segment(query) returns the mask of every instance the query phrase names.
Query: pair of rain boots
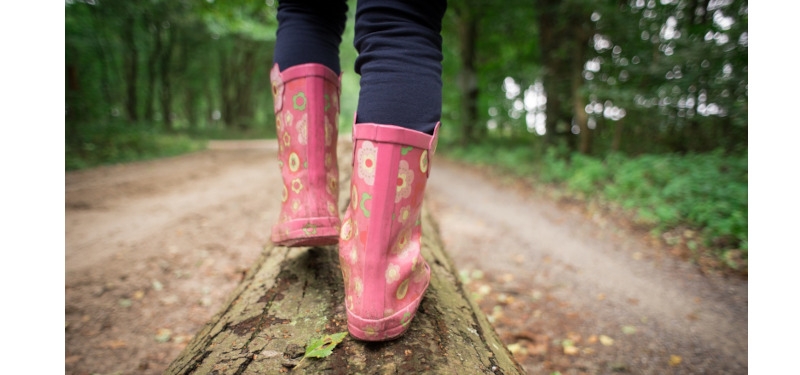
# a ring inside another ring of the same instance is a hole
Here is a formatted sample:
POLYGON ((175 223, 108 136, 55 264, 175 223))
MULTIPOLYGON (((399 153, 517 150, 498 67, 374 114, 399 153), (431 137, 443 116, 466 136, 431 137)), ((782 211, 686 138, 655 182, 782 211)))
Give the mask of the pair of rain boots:
POLYGON ((272 229, 272 242, 282 246, 318 246, 339 244, 340 265, 345 287, 345 303, 350 334, 364 341, 384 341, 398 337, 406 331, 429 284, 430 268, 421 255, 421 226, 420 217, 424 192, 437 139, 438 124, 433 135, 390 125, 366 123, 356 123, 353 128, 353 170, 350 189, 350 201, 342 221, 338 214, 338 168, 336 152, 338 132, 340 77, 321 64, 305 64, 292 67, 281 72, 276 63, 271 72, 279 150, 278 155, 283 181, 282 206, 279 221, 272 229))

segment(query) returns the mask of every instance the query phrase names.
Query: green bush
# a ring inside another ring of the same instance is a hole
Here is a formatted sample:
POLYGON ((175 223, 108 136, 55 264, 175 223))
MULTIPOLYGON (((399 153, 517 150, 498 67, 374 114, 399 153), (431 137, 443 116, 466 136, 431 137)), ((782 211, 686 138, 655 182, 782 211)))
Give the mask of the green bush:
POLYGON ((502 149, 486 149, 498 146, 492 144, 465 148, 455 147, 448 155, 473 163, 496 166, 505 171, 520 176, 532 177, 537 181, 555 186, 572 196, 583 199, 593 199, 610 203, 631 213, 638 224, 651 228, 657 234, 679 228, 691 228, 698 231, 705 246, 713 251, 715 256, 727 263, 732 250, 737 250, 746 261, 748 240, 747 209, 748 186, 747 177, 747 155, 727 155, 721 152, 683 155, 670 154, 629 157, 613 152, 602 159, 578 154, 569 154, 558 148, 549 148, 539 160, 534 155, 531 147, 502 145, 502 149))
POLYGON ((204 141, 194 139, 186 135, 169 133, 162 130, 155 126, 144 124, 106 123, 108 124, 84 124, 67 129, 65 144, 65 170, 71 170, 87 168, 101 165, 136 161, 177 155, 202 149, 206 146, 204 141))

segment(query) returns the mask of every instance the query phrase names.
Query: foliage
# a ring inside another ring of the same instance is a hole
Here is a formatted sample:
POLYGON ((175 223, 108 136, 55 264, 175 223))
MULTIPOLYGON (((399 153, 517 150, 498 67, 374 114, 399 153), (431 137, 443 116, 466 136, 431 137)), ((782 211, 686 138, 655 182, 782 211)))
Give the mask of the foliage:
POLYGON ((732 152, 743 152, 747 147, 748 82, 747 78, 748 8, 745 0, 631 0, 611 2, 539 0, 532 3, 512 1, 496 7, 482 0, 450 1, 451 16, 442 33, 446 44, 444 81, 453 83, 445 89, 443 117, 451 127, 442 136, 461 139, 461 144, 480 143, 483 134, 513 138, 535 133, 530 144, 543 154, 546 148, 563 145, 574 151, 601 156, 620 151, 630 154, 684 152, 706 152, 719 148, 732 152), (480 14, 475 41, 464 44, 461 30, 471 21, 464 9, 473 9, 480 14), (475 87, 463 85, 463 70, 475 68, 475 87), (476 117, 469 117, 468 108, 478 108, 476 117), (472 44, 477 50, 470 54, 472 44))
MULTIPOLYGON (((456 156, 477 163, 489 162, 515 174, 558 185, 578 197, 600 200, 632 212, 638 222, 662 233, 686 225, 702 232, 705 243, 723 254, 728 249, 747 252, 748 11, 747 0, 623 0, 605 3, 587 0, 513 0, 500 3, 483 0, 451 0, 442 26, 444 82, 441 142, 456 156)), ((273 136, 274 126, 269 76, 277 24, 277 2, 272 0, 188 1, 151 0, 146 2, 69 0, 65 4, 65 120, 68 169, 196 150, 200 139, 273 136)), ((349 0, 349 17, 341 49, 343 71, 340 127, 348 132, 358 100, 358 77, 353 70, 356 53, 352 45, 355 0, 349 0)))
POLYGON ((156 0, 143 2, 99 1, 67 1, 65 10, 66 122, 68 135, 76 131, 75 127, 83 124, 114 121, 165 123, 169 129, 209 128, 219 125, 244 129, 256 126, 273 126, 271 92, 269 78, 276 27, 275 4, 247 0, 190 2, 156 0))
POLYGON ((632 157, 616 152, 600 158, 549 148, 544 158, 538 161, 530 148, 496 140, 491 143, 465 147, 454 147, 446 151, 447 155, 472 163, 494 166, 514 175, 526 178, 533 183, 545 183, 555 187, 569 196, 587 201, 593 200, 629 213, 636 224, 652 229, 656 235, 682 228, 690 228, 699 232, 704 245, 720 260, 725 261, 730 251, 739 251, 747 259, 748 239, 748 204, 747 155, 726 154, 721 151, 699 154, 648 154, 632 157))
POLYGON ((303 357, 295 368, 299 368, 305 359, 310 358, 325 358, 332 354, 333 349, 347 336, 348 332, 341 332, 335 334, 327 335, 321 338, 312 340, 307 346, 303 357))
POLYGON ((205 148, 205 142, 185 135, 165 132, 162 128, 147 124, 138 124, 132 125, 121 122, 113 122, 106 124, 99 124, 87 123, 75 128, 80 131, 67 139, 65 146, 66 169, 71 170, 88 168, 106 164, 110 164, 144 160, 177 155, 205 148))

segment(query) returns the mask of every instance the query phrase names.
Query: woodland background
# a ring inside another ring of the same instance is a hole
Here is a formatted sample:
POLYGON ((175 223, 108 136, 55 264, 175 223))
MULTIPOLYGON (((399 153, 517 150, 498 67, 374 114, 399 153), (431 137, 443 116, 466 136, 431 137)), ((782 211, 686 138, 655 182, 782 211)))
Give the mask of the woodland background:
MULTIPOLYGON (((446 157, 489 167, 549 192, 557 199, 575 200, 608 212, 619 213, 698 264, 747 275, 748 247, 748 3, 743 0, 547 0, 519 1, 451 0, 443 25, 444 55, 443 125, 439 151, 446 157)), ((269 75, 277 25, 275 1, 69 0, 65 5, 65 170, 180 154, 202 149, 208 139, 270 138, 275 136, 269 75)), ((352 70, 356 52, 352 46, 354 1, 350 1, 350 17, 341 48, 343 91, 340 127, 344 133, 350 129, 358 95, 358 76, 352 70)))

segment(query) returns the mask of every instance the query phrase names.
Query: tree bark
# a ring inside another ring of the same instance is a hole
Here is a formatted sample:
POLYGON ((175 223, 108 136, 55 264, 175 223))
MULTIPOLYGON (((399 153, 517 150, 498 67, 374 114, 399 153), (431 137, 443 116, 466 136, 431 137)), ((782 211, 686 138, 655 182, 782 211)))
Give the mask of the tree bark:
POLYGON ((582 72, 582 67, 578 66, 577 69, 573 68, 572 83, 572 91, 573 113, 575 121, 578 125, 580 130, 579 137, 579 152, 582 154, 587 155, 591 153, 592 133, 588 126, 588 115, 585 110, 586 105, 583 97, 580 92, 580 89, 583 83, 582 72))
POLYGON ((256 64, 255 52, 257 45, 247 40, 243 40, 238 42, 241 45, 242 57, 236 70, 238 72, 236 81, 236 90, 237 116, 237 127, 242 130, 246 130, 252 121, 253 117, 253 95, 254 76, 256 64))
MULTIPOLYGON (((343 282, 336 248, 290 248, 267 245, 260 258, 248 272, 243 281, 230 297, 228 304, 208 322, 166 370, 164 374, 270 374, 286 372, 296 366, 308 343, 325 335, 347 331, 343 282)), ((462 285, 451 260, 443 248, 436 225, 426 208, 422 218, 424 238, 422 252, 431 267, 432 280, 408 331, 398 339, 381 343, 366 343, 347 336, 326 359, 308 358, 301 367, 293 369, 292 373, 321 374, 524 374, 523 370, 504 346, 480 309, 468 296, 462 285)), ((342 208, 348 203, 349 193, 344 195, 342 208)), ((340 160, 341 165, 348 165, 348 160, 340 160)), ((349 181, 343 181, 342 186, 349 186, 349 181)))
POLYGON ((162 52, 161 29, 158 19, 153 19, 152 22, 155 30, 153 31, 154 47, 152 52, 148 60, 148 81, 147 94, 145 98, 146 102, 145 113, 145 118, 150 121, 155 121, 155 96, 158 73, 157 70, 157 63, 162 52))
POLYGON ((458 17, 459 57, 460 57, 461 67, 459 74, 459 89, 461 90, 460 119, 464 130, 461 141, 461 145, 466 145, 474 142, 481 131, 477 122, 477 103, 479 92, 477 72, 475 66, 478 22, 471 9, 462 9, 458 17))
POLYGON ((127 96, 126 107, 128 118, 132 123, 138 121, 137 81, 138 77, 138 50, 135 41, 135 34, 136 18, 130 15, 125 21, 122 36, 123 42, 126 48, 125 61, 125 77, 127 88, 127 96))
POLYGON ((624 118, 618 120, 614 122, 614 130, 611 148, 612 151, 617 152, 621 151, 621 147, 623 134, 623 124, 624 118))
POLYGON ((160 97, 162 114, 165 125, 166 124, 168 129, 172 127, 172 110, 171 75, 171 71, 170 67, 172 55, 176 40, 174 27, 169 27, 165 29, 167 44, 161 56, 160 64, 161 84, 161 93, 160 97))

